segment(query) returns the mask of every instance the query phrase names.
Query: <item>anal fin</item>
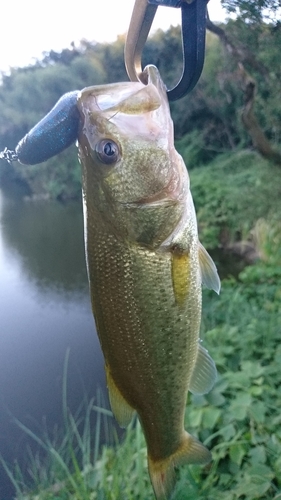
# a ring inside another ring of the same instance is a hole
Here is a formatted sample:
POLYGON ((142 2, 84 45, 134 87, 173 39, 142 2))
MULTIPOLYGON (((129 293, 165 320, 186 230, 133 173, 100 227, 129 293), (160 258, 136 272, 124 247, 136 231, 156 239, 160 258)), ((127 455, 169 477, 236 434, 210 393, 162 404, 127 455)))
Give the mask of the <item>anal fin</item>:
POLYGON ((112 377, 108 366, 106 365, 105 367, 107 383, 107 388, 108 386, 110 404, 114 415, 120 426, 121 427, 127 427, 132 419, 133 415, 134 415, 135 411, 127 402, 116 385, 112 377))
POLYGON ((195 365, 192 374, 189 387, 189 391, 194 394, 202 395, 207 393, 211 390, 214 385, 217 376, 217 372, 215 364, 213 360, 208 353, 206 349, 199 344, 197 357, 195 365))

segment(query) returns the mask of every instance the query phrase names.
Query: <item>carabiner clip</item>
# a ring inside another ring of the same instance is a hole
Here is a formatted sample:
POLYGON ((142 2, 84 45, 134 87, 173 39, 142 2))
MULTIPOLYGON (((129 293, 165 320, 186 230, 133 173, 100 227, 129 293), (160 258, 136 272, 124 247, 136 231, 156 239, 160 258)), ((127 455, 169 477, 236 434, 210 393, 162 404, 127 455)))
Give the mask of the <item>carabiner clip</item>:
POLYGON ((191 91, 195 86, 201 74, 203 68, 205 51, 206 13, 207 0, 136 0, 127 36, 125 47, 125 63, 127 72, 131 81, 142 81, 142 67, 141 62, 142 52, 150 30, 158 6, 180 7, 182 15, 182 35, 183 57, 183 70, 179 83, 172 89, 167 91, 169 101, 177 100, 191 91))

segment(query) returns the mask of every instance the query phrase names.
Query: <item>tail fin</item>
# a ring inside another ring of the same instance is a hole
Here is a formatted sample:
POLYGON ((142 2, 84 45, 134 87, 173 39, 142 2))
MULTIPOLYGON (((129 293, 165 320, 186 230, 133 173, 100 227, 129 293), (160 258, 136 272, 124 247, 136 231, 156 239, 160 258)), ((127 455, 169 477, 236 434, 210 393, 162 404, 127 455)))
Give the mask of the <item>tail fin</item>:
POLYGON ((169 500, 175 487, 175 473, 174 468, 180 465, 187 464, 205 464, 211 461, 212 456, 209 450, 200 442, 195 438, 186 432, 183 436, 182 443, 176 452, 170 456, 162 460, 153 460, 148 454, 148 463, 149 473, 155 495, 157 500, 169 500))

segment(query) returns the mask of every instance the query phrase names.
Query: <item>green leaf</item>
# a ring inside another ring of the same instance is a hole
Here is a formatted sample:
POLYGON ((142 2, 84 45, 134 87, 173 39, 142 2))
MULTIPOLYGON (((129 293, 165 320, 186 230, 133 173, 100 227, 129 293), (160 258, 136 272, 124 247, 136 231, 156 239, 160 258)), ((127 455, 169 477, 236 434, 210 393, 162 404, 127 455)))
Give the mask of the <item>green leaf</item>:
POLYGON ((235 490, 237 497, 244 496, 249 500, 255 500, 255 499, 263 497, 264 494, 270 489, 271 485, 272 484, 268 481, 264 481, 256 483, 255 482, 255 481, 250 478, 245 482, 241 483, 240 484, 236 490, 235 490))
POLYGON ((240 466, 243 459, 246 454, 246 448, 244 445, 240 444, 234 444, 232 445, 231 445, 229 454, 232 461, 240 466))
POLYGON ((251 361, 247 360, 241 362, 241 370, 245 372, 251 378, 257 378, 261 376, 264 372, 264 370, 265 368, 259 363, 255 361, 251 361))
POLYGON ((266 451, 264 446, 262 445, 258 446, 257 446, 251 450, 249 454, 251 458, 250 458, 252 465, 260 463, 264 464, 266 461, 266 451))
POLYGON ((203 428, 207 430, 207 428, 212 430, 219 419, 221 415, 221 410, 215 407, 206 407, 208 408, 204 408, 202 423, 203 428))
POLYGON ((263 387, 257 386, 252 386, 250 389, 250 391, 251 395, 256 396, 260 396, 263 392, 264 391, 263 387))
POLYGON ((253 419, 258 423, 264 423, 265 419, 265 415, 267 410, 265 403, 261 401, 257 401, 252 404, 250 408, 250 413, 253 419))
POLYGON ((248 474, 254 478, 257 483, 261 482, 265 479, 273 479, 274 475, 275 475, 271 468, 263 464, 256 463, 247 470, 248 474))
POLYGON ((236 432, 235 428, 233 424, 228 424, 228 425, 220 429, 220 433, 226 442, 233 438, 235 436, 236 432))
POLYGON ((233 417, 237 420, 244 420, 251 405, 252 401, 251 395, 247 393, 241 393, 236 396, 236 398, 231 403, 229 409, 229 410, 233 415, 233 417))
POLYGON ((220 391, 216 390, 216 388, 210 392, 210 393, 205 396, 209 404, 215 406, 222 406, 225 402, 225 398, 221 393, 220 391))
POLYGON ((203 409, 201 408, 189 408, 191 409, 187 410, 187 422, 193 427, 199 427, 201 424, 202 419, 203 415, 203 409))
POLYGON ((231 474, 225 473, 221 473, 219 479, 219 484, 223 486, 227 486, 228 484, 232 482, 233 478, 231 474))

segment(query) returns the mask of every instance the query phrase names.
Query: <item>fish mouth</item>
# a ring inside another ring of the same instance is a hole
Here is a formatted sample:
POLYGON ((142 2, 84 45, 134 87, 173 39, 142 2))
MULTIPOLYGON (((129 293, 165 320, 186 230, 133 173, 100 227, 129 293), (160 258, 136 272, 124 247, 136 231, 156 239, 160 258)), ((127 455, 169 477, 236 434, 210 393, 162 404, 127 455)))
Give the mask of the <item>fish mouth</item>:
POLYGON ((172 206, 178 204, 180 201, 178 196, 174 196, 171 192, 167 197, 167 190, 156 193, 151 196, 141 198, 137 200, 130 202, 123 202, 122 204, 129 207, 140 208, 164 206, 172 206))
POLYGON ((175 205, 179 203, 178 200, 174 199, 162 198, 161 199, 155 200, 154 201, 150 200, 139 200, 132 202, 121 202, 120 204, 128 208, 139 208, 143 209, 148 208, 162 207, 165 206, 167 207, 175 205))
POLYGON ((169 183, 165 188, 158 192, 150 196, 143 197, 137 200, 124 202, 122 204, 129 207, 140 208, 148 208, 168 206, 173 206, 181 203, 182 199, 182 195, 183 187, 179 180, 171 179, 169 183))

